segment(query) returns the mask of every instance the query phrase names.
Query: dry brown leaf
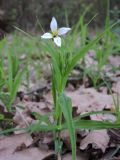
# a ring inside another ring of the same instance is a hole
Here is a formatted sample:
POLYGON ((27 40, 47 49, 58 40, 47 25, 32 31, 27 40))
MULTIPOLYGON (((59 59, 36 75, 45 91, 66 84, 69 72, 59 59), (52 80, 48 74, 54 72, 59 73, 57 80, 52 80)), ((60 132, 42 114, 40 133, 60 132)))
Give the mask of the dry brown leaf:
POLYGON ((6 138, 6 136, 1 139, 0 140, 0 159, 1 157, 1 156, 13 154, 17 147, 18 147, 23 144, 27 147, 32 144, 33 141, 30 135, 28 134, 18 134, 20 135, 16 135, 8 136, 6 138))
MULTIPOLYGON (((98 92, 93 88, 83 88, 83 87, 75 91, 66 91, 66 95, 70 97, 72 99, 72 103, 74 107, 78 107, 77 112, 78 114, 81 113, 89 112, 94 111, 100 111, 104 109, 104 108, 109 109, 113 106, 113 99, 111 95, 106 95, 108 94, 98 92)), ((46 102, 47 102, 49 106, 48 107, 52 109, 53 103, 51 94, 49 91, 49 93, 45 95, 46 102)))
POLYGON ((51 111, 53 108, 53 100, 51 92, 47 93, 49 94, 44 95, 45 102, 48 104, 48 107, 51 111))
POLYGON ((45 79, 41 78, 38 82, 31 84, 31 86, 29 90, 29 92, 38 92, 36 91, 40 92, 39 91, 43 92, 47 87, 47 81, 45 79))
POLYGON ((120 65, 120 56, 118 55, 119 56, 115 56, 111 55, 110 57, 109 55, 109 62, 113 65, 119 67, 120 65))
MULTIPOLYGON (((32 119, 31 114, 33 112, 39 113, 40 115, 44 115, 49 112, 50 112, 50 109, 48 108, 46 103, 44 102, 33 102, 29 101, 29 102, 24 101, 24 102, 18 104, 18 105, 23 106, 24 106, 25 109, 21 109, 17 107, 16 106, 16 111, 15 115, 13 119, 14 121, 17 125, 16 129, 17 128, 23 128, 27 126, 29 126, 29 124, 34 123, 36 122, 34 121, 36 120, 32 119)), ((22 130, 20 131, 15 131, 16 134, 24 133, 24 131, 22 130)), ((52 117, 50 117, 50 121, 53 121, 52 117)))
POLYGON ((95 131, 90 131, 90 133, 81 141, 80 145, 80 149, 81 149, 83 150, 87 148, 89 144, 92 144, 92 147, 95 149, 101 149, 104 153, 108 145, 110 137, 109 139, 109 137, 107 133, 107 130, 93 130, 95 131))
POLYGON ((38 145, 41 151, 42 150, 48 150, 50 145, 53 143, 54 137, 53 133, 51 132, 45 132, 47 133, 43 133, 42 137, 41 135, 40 137, 38 145))
POLYGON ((87 129, 77 129, 77 135, 80 135, 80 138, 82 138, 88 135, 89 134, 89 130, 87 129))
POLYGON ((73 105, 73 106, 77 106, 78 108, 77 113, 82 113, 94 111, 99 111, 104 109, 105 108, 109 109, 111 108, 113 104, 113 100, 111 95, 109 95, 102 93, 97 92, 94 88, 90 88, 84 89, 86 88, 82 89, 84 88, 80 89, 76 90, 78 91, 72 92, 66 92, 67 96, 71 97, 73 105))
MULTIPOLYGON (((88 156, 86 152, 85 154, 81 152, 79 152, 78 154, 77 152, 76 160, 88 160, 88 156)), ((63 160, 72 160, 72 155, 69 153, 67 154, 63 157, 63 160)))
POLYGON ((28 134, 20 134, 18 135, 14 135, 0 138, 0 160, 41 160, 49 155, 53 153, 53 152, 46 150, 47 151, 43 150, 39 150, 39 149, 35 147, 29 148, 26 147, 30 146, 33 142, 33 141, 30 135, 28 134), (21 147, 22 145, 23 147, 23 148, 21 147))
POLYGON ((120 97, 120 81, 118 81, 118 82, 113 84, 112 90, 116 93, 119 94, 120 97))
POLYGON ((90 115, 91 120, 104 121, 108 120, 107 121, 115 122, 116 120, 116 116, 112 114, 93 114, 95 115, 90 115))
MULTIPOLYGON (((17 124, 16 128, 18 129, 28 127, 26 126, 30 126, 28 125, 31 124, 33 122, 32 118, 28 117, 30 116, 26 114, 28 113, 24 111, 26 110, 19 109, 21 108, 16 108, 16 112, 14 117, 13 118, 14 122, 17 124)), ((27 131, 22 130, 18 130, 18 131, 13 132, 16 134, 18 134, 23 133, 27 131)))
POLYGON ((48 107, 47 103, 45 102, 34 102, 28 101, 30 102, 23 102, 24 107, 25 105, 26 111, 25 112, 31 113, 32 112, 36 112, 40 114, 45 114, 47 111, 47 114, 50 110, 48 107))
MULTIPOLYGON (((107 94, 108 93, 102 93, 97 91, 93 88, 85 88, 81 87, 81 88, 75 91, 66 91, 66 95, 69 96, 72 100, 73 107, 78 108, 76 109, 77 113, 78 114, 82 114, 87 112, 98 111, 102 111, 104 109, 111 109, 114 105, 113 98, 112 96, 107 94)), ((89 117, 93 120, 106 120, 115 121, 116 119, 116 117, 114 115, 110 114, 101 114, 97 115, 93 115, 89 117)), ((52 97, 50 91, 46 96, 45 94, 45 98, 47 102, 50 106, 53 106, 52 97)), ((51 108, 53 107, 49 107, 51 108)))
POLYGON ((3 155, 2 156, 0 152, 0 160, 41 160, 48 156, 52 154, 52 152, 48 151, 50 152, 46 151, 40 151, 38 148, 34 147, 32 148, 27 149, 17 152, 16 152, 13 154, 7 154, 3 152, 5 154, 3 155))

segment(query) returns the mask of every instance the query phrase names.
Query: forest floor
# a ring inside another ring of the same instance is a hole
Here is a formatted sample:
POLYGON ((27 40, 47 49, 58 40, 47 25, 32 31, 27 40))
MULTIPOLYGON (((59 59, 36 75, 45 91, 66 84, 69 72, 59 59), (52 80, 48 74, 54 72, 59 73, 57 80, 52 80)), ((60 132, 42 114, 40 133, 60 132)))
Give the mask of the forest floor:
MULTIPOLYGON (((107 57, 107 62, 102 69, 99 74, 100 76, 97 81, 96 85, 95 85, 91 75, 95 78, 97 76, 96 65, 98 64, 95 58, 95 54, 94 50, 90 50, 84 58, 84 64, 80 61, 73 70, 71 74, 68 79, 65 93, 72 99, 73 111, 73 117, 87 113, 91 112, 104 111, 109 113, 93 114, 89 115, 84 119, 91 120, 106 121, 114 122, 116 121, 115 102, 120 106, 120 54, 118 53, 112 54, 107 57)), ((26 48, 20 45, 17 49, 21 52, 20 57, 20 61, 25 61, 27 56, 26 52, 31 52, 30 57, 31 61, 28 66, 29 76, 29 80, 24 76, 23 80, 17 92, 17 95, 13 104, 14 108, 12 112, 7 112, 6 105, 2 99, 0 101, 0 114, 5 116, 0 121, 0 131, 4 131, 10 128, 20 129, 21 128, 25 128, 32 124, 36 123, 39 120, 38 115, 41 117, 46 114, 46 115, 53 111, 53 103, 51 89, 51 74, 49 61, 49 57, 39 56, 39 50, 36 50, 37 54, 34 54, 34 44, 32 48, 26 41, 24 45, 30 46, 25 51, 21 49, 26 48)), ((55 157, 54 144, 54 137, 52 132, 42 132, 34 131, 32 134, 23 130, 14 130, 9 133, 1 134, 0 139, 0 160, 52 160, 56 159, 55 157)), ((86 129, 76 129, 77 160, 120 160, 120 129, 116 129, 111 129, 92 130, 86 129)), ((62 160, 71 160, 71 145, 68 130, 63 130, 60 134, 61 139, 63 143, 62 156, 62 160)), ((53 118, 50 114, 49 121, 53 123, 53 118)), ((21 39, 18 38, 15 43, 20 44, 21 39)), ((11 41, 12 35, 7 38, 11 41)), ((14 46, 14 50, 16 49, 14 46)))

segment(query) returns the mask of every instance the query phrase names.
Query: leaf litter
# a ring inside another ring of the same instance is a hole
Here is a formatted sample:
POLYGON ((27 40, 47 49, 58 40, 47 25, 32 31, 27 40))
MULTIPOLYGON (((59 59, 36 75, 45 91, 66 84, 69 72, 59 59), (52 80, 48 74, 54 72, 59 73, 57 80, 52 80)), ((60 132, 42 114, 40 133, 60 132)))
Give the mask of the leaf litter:
MULTIPOLYGON (((73 103, 73 107, 77 108, 77 114, 81 114, 93 111, 100 111, 106 109, 110 109, 113 105, 113 99, 111 95, 108 95, 104 93, 100 93, 93 88, 84 88, 82 87, 74 91, 66 91, 67 95, 72 98, 73 103)), ((15 123, 17 128, 25 127, 32 123, 34 123, 38 120, 33 119, 31 116, 31 112, 36 112, 42 115, 46 114, 52 110, 52 105, 51 93, 49 92, 48 94, 44 95, 44 102, 37 102, 27 101, 23 100, 22 102, 18 103, 18 106, 23 106, 24 109, 18 108, 17 106, 16 111, 16 113, 13 119, 15 123)), ((80 150, 85 150, 88 148, 89 144, 92 144, 92 147, 96 149, 101 149, 104 153, 106 149, 107 149, 109 141, 109 136, 106 130, 95 131, 97 130, 93 131, 86 131, 87 133, 85 137, 83 135, 83 137, 79 145, 80 145, 80 150)), ((8 148, 13 148, 13 150, 12 151, 8 149, 8 152, 6 152, 6 155, 12 154, 13 151, 18 147, 19 147, 24 143, 25 145, 23 149, 24 150, 28 147, 28 145, 32 144, 33 141, 27 138, 25 138, 26 134, 20 131, 14 131, 15 135, 12 136, 11 140, 12 141, 14 141, 12 139, 16 139, 20 140, 21 138, 21 141, 16 142, 14 147, 7 146, 8 148)), ((53 141, 53 136, 48 136, 48 134, 44 134, 42 138, 42 144, 40 140, 39 141, 39 148, 41 148, 41 146, 45 145, 44 149, 47 149, 46 148, 47 144, 49 146, 53 141)), ((62 133, 61 131, 61 137, 65 144, 68 150, 70 150, 70 142, 69 135, 67 131, 63 131, 62 133)), ((93 120, 103 120, 105 119, 103 115, 101 114, 99 115, 94 115, 89 117, 93 120)), ((25 155, 30 151, 27 149, 28 151, 20 152, 15 154, 13 154, 21 157, 20 153, 24 155, 25 153, 25 155)), ((39 152, 38 148, 31 147, 30 152, 32 152, 32 148, 35 152, 39 152)), ((5 139, 9 142, 10 137, 5 137, 5 139), (8 140, 6 139, 9 138, 8 140)), ((8 145, 3 141, 3 145, 8 145)), ((1 149, 6 147, 1 145, 1 149)), ((113 116, 112 120, 114 121, 114 115, 110 115, 113 116)), ((70 155, 68 155, 64 158, 70 157, 70 155)), ((109 119, 110 114, 106 117, 109 119)), ((15 156, 12 155, 13 160, 15 156)), ((0 141, 2 145, 2 140, 0 140, 0 141)), ((48 146, 47 150, 49 150, 48 146)), ((76 132, 80 133, 79 131, 76 132)), ((10 144, 13 145, 12 143, 10 144)))
MULTIPOLYGON (((113 105, 113 100, 112 96, 107 94, 98 92, 98 91, 93 88, 88 88, 80 87, 80 88, 74 91, 66 91, 67 95, 72 98, 73 103, 73 107, 76 108, 77 115, 89 112, 96 111, 100 111, 105 109, 109 109, 110 110, 113 105)), ((36 112, 42 115, 44 115, 49 112, 52 111, 52 103, 51 92, 48 92, 48 94, 44 95, 44 102, 32 102, 23 100, 23 102, 20 102, 18 106, 20 105, 22 106, 23 105, 25 109, 16 109, 16 113, 14 117, 14 121, 17 125, 18 128, 25 127, 30 124, 38 121, 34 119, 30 116, 32 112, 36 112)), ((79 144, 80 146, 79 150, 86 150, 91 143, 93 149, 101 149, 103 154, 108 147, 108 144, 110 139, 107 130, 96 130, 94 131, 85 131, 87 134, 84 136, 79 144)), ((53 140, 53 135, 48 136, 48 133, 47 133, 43 135, 42 140, 42 142, 39 138, 39 148, 49 149, 50 148, 46 145, 50 146, 52 144, 53 140)), ((109 120, 114 121, 116 120, 114 115, 110 114, 105 115, 103 114, 95 114, 97 115, 92 115, 91 114, 90 119, 95 120, 109 120)), ((67 150, 71 150, 70 146, 70 142, 69 135, 68 131, 62 131, 61 134, 61 138, 67 148, 67 150)), ((77 133, 81 134, 81 131, 77 131, 77 133)), ((16 134, 20 133, 18 130, 18 133, 16 131, 15 134, 16 134)))
MULTIPOLYGON (((9 158, 9 160, 21 160, 25 160, 29 159, 30 160, 37 159, 41 158, 41 160, 47 158, 45 157, 50 157, 54 154, 53 151, 53 136, 51 133, 47 133, 43 134, 42 133, 31 135, 22 131, 14 131, 14 134, 9 136, 1 136, 0 141, 0 160, 5 160, 9 158)), ((40 115, 44 115, 52 110, 53 106, 51 92, 49 92, 49 88, 48 86, 46 92, 43 93, 40 88, 46 88, 47 84, 43 85, 38 85, 34 86, 34 84, 36 81, 34 75, 34 83, 30 86, 33 86, 29 94, 24 94, 24 89, 22 90, 23 94, 23 99, 16 103, 16 112, 13 119, 16 126, 16 128, 26 127, 30 124, 37 123, 37 119, 33 118, 32 113, 35 112, 39 113, 40 115), (41 95, 37 100, 30 96, 36 96, 36 93, 39 93, 42 92, 42 97, 41 95)), ((86 89, 84 86, 80 86, 77 90, 69 83, 70 89, 66 89, 66 95, 71 97, 73 104, 73 108, 76 109, 76 115, 82 114, 95 111, 107 110, 111 110, 114 106, 113 98, 112 95, 107 93, 106 87, 102 88, 100 92, 95 89, 91 87, 86 89)), ((114 139, 116 133, 119 133, 119 130, 115 130, 115 132, 107 132, 107 130, 96 130, 92 131, 86 130, 76 130, 76 134, 80 136, 81 138, 77 140, 77 147, 80 154, 77 155, 77 159, 82 160, 87 160, 89 155, 89 147, 91 144, 93 149, 100 149, 104 153, 109 147, 110 140, 111 140, 111 135, 115 135, 112 138, 114 139), (87 156, 84 156, 84 151, 87 156)), ((113 74, 110 68, 106 66, 104 69, 107 71, 111 81, 115 83, 112 84, 112 91, 115 96, 118 95, 120 100, 120 80, 119 82, 120 75, 118 71, 113 74), (116 79, 110 78, 113 76, 118 78, 116 79)), ((64 150, 66 154, 63 157, 64 160, 71 160, 71 153, 69 153, 70 149, 71 151, 69 135, 68 131, 61 131, 61 138, 63 141, 66 148, 64 150)), ((89 119, 96 120, 100 120, 102 121, 107 120, 116 121, 114 114, 96 114, 89 116, 89 119)), ((119 62, 119 58, 111 56, 109 60, 112 65, 120 66, 119 62)), ((86 60, 87 65, 92 65, 93 63, 96 65, 98 64, 88 56, 86 60)), ((49 121, 53 121, 52 117, 50 117, 49 121)), ((2 106, 5 106, 1 102, 2 106)), ((7 111, 2 110, 5 112, 7 111)))

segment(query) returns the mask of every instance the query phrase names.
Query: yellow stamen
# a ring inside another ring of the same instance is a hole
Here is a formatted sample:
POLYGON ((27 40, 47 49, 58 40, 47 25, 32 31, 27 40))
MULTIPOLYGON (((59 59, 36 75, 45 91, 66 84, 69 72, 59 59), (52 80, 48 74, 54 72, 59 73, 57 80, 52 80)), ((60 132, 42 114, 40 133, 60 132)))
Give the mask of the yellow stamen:
POLYGON ((52 31, 53 36, 56 36, 54 37, 58 36, 58 30, 54 30, 56 31, 52 31))

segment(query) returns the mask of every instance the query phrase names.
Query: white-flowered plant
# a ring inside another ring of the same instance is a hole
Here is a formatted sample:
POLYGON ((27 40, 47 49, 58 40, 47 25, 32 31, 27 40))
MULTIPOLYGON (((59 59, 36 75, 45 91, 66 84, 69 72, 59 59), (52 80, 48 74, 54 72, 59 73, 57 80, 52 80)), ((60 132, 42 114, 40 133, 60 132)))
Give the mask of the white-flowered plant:
POLYGON ((61 37, 59 36, 65 35, 69 30, 70 32, 71 28, 65 27, 58 28, 58 25, 56 20, 55 17, 53 17, 50 24, 51 33, 48 32, 43 34, 41 37, 41 38, 46 39, 53 39, 55 44, 59 47, 61 47, 61 37))

